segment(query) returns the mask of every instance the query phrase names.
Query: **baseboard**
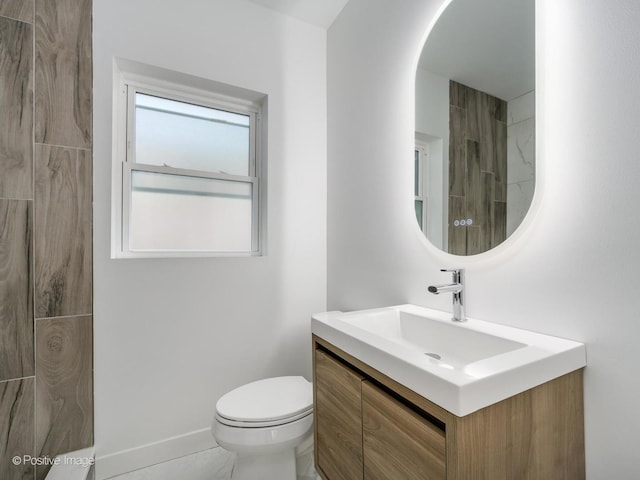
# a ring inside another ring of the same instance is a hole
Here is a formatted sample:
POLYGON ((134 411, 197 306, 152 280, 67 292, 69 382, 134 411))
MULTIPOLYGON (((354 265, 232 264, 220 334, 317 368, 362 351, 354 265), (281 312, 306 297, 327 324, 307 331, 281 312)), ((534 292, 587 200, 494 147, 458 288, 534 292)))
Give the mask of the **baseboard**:
POLYGON ((95 480, 105 480, 112 477, 194 453, 217 446, 209 428, 170 438, 103 456, 97 456, 95 466, 95 480))

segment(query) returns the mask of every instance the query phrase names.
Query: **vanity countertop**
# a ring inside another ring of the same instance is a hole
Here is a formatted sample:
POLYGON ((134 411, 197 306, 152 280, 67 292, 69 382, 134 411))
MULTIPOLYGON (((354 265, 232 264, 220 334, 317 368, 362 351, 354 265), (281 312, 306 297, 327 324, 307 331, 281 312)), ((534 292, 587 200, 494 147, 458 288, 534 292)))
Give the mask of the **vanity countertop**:
POLYGON ((574 341, 471 318, 464 322, 452 322, 450 313, 408 304, 395 306, 349 312, 332 311, 313 315, 311 325, 312 333, 322 338, 403 385, 458 416, 463 416, 578 369, 586 366, 586 352, 584 344, 574 341))

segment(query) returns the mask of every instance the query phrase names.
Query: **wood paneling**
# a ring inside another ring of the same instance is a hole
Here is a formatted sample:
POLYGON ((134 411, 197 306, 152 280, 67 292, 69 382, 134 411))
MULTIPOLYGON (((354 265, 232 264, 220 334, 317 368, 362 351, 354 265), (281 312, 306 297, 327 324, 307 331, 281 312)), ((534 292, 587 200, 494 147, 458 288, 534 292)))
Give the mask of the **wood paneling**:
MULTIPOLYGON (((65 318, 36 320, 36 390, 37 394, 36 415, 36 450, 40 456, 51 456, 91 446, 93 442, 92 319, 91 315, 65 318)), ((44 478, 47 469, 38 467, 37 478, 44 478)))
POLYGON ((506 237, 506 210, 495 206, 495 201, 506 202, 507 177, 506 112, 506 102, 488 94, 452 81, 450 85, 450 133, 449 156, 449 200, 456 198, 456 205, 449 207, 449 253, 460 255, 469 255, 481 253, 502 242, 506 237), (464 219, 472 219, 472 227, 454 227, 452 222, 464 219), (458 200, 461 196, 465 202, 464 211, 460 212, 458 200))
POLYGON ((314 361, 314 393, 315 397, 314 408, 315 422, 318 427, 315 431, 316 467, 330 480, 361 480, 363 474, 361 389, 362 377, 321 350, 315 350, 314 361))
POLYGON ((481 253, 487 250, 485 239, 486 236, 484 227, 478 225, 460 228, 466 232, 466 245, 464 250, 459 254, 464 255, 472 255, 481 253))
POLYGON ((466 138, 465 134, 467 117, 466 110, 452 106, 450 106, 450 126, 449 131, 450 135, 449 144, 449 195, 461 196, 465 196, 466 192, 466 138))
POLYGON ((33 0, 0 0, 0 16, 8 17, 14 19, 29 23, 33 23, 33 0))
POLYGON ((466 202, 465 197, 449 195, 448 210, 449 217, 448 226, 448 243, 449 253, 456 255, 466 255, 467 249, 467 227, 461 226, 455 226, 454 220, 459 219, 466 218, 466 202))
POLYGON ((30 376, 34 375, 33 316, 32 246, 32 229, 31 200, 8 200, 0 199, 0 381, 10 379, 30 376))
POLYGON ((35 142, 84 148, 90 148, 92 144, 92 94, 91 21, 92 0, 35 0, 35 93, 35 142))
POLYGON ((466 97, 467 87, 457 82, 450 82, 449 87, 450 105, 454 107, 458 107, 464 109, 467 101, 466 97))
POLYGON ((466 111, 466 120, 465 139, 480 142, 484 137, 482 129, 483 125, 483 114, 481 96, 479 95, 479 91, 466 87, 466 101, 464 110, 466 111))
POLYGON ((35 224, 35 294, 36 318, 88 314, 92 312, 92 227, 92 184, 91 153, 85 150, 40 145, 36 145, 35 224))
POLYGON ((583 391, 583 370, 566 375, 530 391, 532 407, 532 429, 536 434, 534 438, 538 441, 532 442, 528 462, 538 473, 538 478, 554 478, 581 479, 585 478, 584 412, 582 399, 583 391), (541 441, 545 438, 553 439, 553 442, 541 441))
POLYGON ((494 225, 492 241, 491 246, 492 248, 500 244, 506 239, 507 235, 507 206, 506 202, 495 201, 493 204, 494 208, 494 225))
POLYGON ((483 216, 483 207, 482 203, 483 195, 483 187, 480 159, 480 143, 472 140, 466 140, 466 176, 465 180, 466 186, 466 214, 461 218, 472 218, 475 225, 481 224, 486 220, 483 216))
POLYGON ((4 480, 33 480, 34 467, 25 464, 15 465, 11 460, 18 455, 22 460, 24 455, 35 456, 33 440, 34 422, 34 378, 24 378, 24 379, 0 382, 0 478, 4 480))
POLYGON ((364 479, 371 480, 404 479, 402 480, 445 480, 446 476, 445 433, 420 415, 370 383, 365 381, 362 385, 364 460, 364 479))
POLYGON ((33 125, 32 54, 33 38, 31 25, 15 20, 0 17, 0 186, 0 198, 32 199, 33 135, 33 125))
POLYGON ((455 467, 455 480, 540 480, 545 479, 580 480, 585 478, 584 436, 584 417, 582 397, 582 370, 578 370, 459 419, 457 423, 458 447, 458 461, 455 467))

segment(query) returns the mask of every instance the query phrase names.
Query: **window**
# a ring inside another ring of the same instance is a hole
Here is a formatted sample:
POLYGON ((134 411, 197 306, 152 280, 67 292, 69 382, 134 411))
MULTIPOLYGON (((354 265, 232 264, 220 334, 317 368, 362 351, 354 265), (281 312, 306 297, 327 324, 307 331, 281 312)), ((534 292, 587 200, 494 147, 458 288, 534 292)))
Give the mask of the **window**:
POLYGON ((118 90, 118 102, 113 115, 118 115, 119 125, 115 148, 114 175, 119 192, 113 192, 122 200, 114 207, 115 247, 112 251, 114 257, 248 255, 261 254, 261 188, 262 159, 260 154, 261 106, 259 102, 189 88, 184 86, 132 75, 122 75, 118 90))

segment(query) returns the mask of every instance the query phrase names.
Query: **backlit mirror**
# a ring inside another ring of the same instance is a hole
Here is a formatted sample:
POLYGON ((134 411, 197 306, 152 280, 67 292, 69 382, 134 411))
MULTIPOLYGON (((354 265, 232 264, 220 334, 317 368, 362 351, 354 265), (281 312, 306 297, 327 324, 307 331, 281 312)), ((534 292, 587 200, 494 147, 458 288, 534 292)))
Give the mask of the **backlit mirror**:
POLYGON ((528 210, 533 196, 535 179, 534 98, 535 57, 534 34, 534 0, 453 0, 442 13, 426 40, 416 73, 415 166, 415 207, 418 224, 429 240, 440 249, 455 255, 471 255, 484 252, 500 244, 520 225, 528 210))

